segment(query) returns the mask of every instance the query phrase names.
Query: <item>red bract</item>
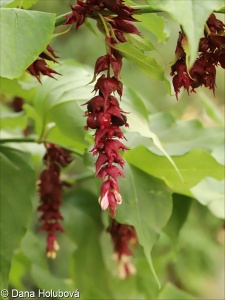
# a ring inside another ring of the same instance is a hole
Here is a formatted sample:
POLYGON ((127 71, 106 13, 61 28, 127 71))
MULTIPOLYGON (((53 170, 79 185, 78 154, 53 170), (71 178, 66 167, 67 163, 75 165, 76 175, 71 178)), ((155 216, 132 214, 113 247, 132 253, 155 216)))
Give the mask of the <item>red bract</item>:
POLYGON ((38 211, 42 212, 40 219, 43 223, 43 224, 39 230, 47 232, 47 242, 46 253, 49 258, 55 258, 58 250, 59 250, 59 246, 57 242, 56 235, 57 232, 64 232, 63 228, 60 222, 63 218, 59 210, 61 205, 62 199, 62 183, 60 180, 60 175, 61 167, 64 167, 69 164, 72 160, 69 152, 53 144, 46 143, 46 153, 43 159, 43 161, 47 168, 40 174, 38 185, 39 186, 40 204, 37 209, 38 211))
POLYGON ((117 92, 121 98, 122 94, 122 89, 123 87, 121 82, 119 81, 114 77, 106 78, 105 74, 104 76, 103 74, 97 81, 97 82, 94 88, 94 91, 98 91, 99 90, 103 96, 105 101, 107 100, 111 93, 117 91, 117 92))
POLYGON ((124 20, 133 21, 137 21, 136 19, 132 17, 132 13, 138 9, 134 9, 128 6, 123 4, 125 2, 122 0, 103 0, 105 7, 106 8, 110 11, 118 15, 118 17, 124 20))
POLYGON ((39 58, 32 63, 27 69, 27 70, 31 75, 36 77, 39 82, 41 83, 41 79, 40 78, 41 74, 46 75, 50 77, 56 79, 51 75, 53 74, 62 75, 47 66, 46 60, 57 62, 56 59, 57 58, 58 58, 55 54, 53 49, 52 49, 50 45, 46 45, 48 46, 46 47, 47 51, 42 52, 39 56, 39 58))
POLYGON ((224 31, 225 25, 220 20, 216 19, 215 15, 212 13, 207 21, 208 30, 205 30, 204 33, 205 37, 201 38, 199 42, 199 56, 196 60, 193 66, 187 71, 188 66, 186 66, 186 56, 184 44, 188 42, 185 34, 180 32, 175 53, 176 61, 171 69, 171 76, 173 76, 173 84, 177 99, 181 88, 184 87, 188 93, 191 86, 191 91, 195 91, 195 89, 201 86, 204 86, 212 90, 215 95, 216 77, 216 67, 220 66, 225 69, 225 48, 224 50, 225 40, 224 31))
POLYGON ((66 16, 67 17, 67 21, 63 24, 76 24, 76 29, 78 29, 85 21, 86 16, 86 12, 85 9, 78 5, 74 6, 71 6, 72 13, 66 16))
POLYGON ((123 32, 134 34, 141 35, 141 34, 135 26, 130 22, 126 20, 122 19, 118 17, 113 19, 113 23, 114 27, 122 31, 123 32))
POLYGON ((40 76, 41 74, 46 75, 50 77, 55 79, 51 74, 51 73, 60 75, 59 73, 52 69, 48 67, 45 61, 46 60, 40 59, 36 60, 27 68, 27 70, 31 75, 36 77, 39 82, 41 83, 40 76))
POLYGON ((215 14, 211 14, 207 21, 207 24, 209 28, 210 32, 212 32, 214 33, 221 34, 221 36, 224 32, 225 24, 221 21, 216 18, 215 14))
POLYGON ((136 270, 131 261, 132 254, 131 247, 137 245, 138 241, 136 232, 134 227, 130 225, 121 224, 114 220, 113 219, 111 224, 107 229, 107 230, 110 234, 113 242, 114 248, 114 259, 117 261, 118 265, 119 276, 123 279, 124 279, 131 275, 136 273, 136 270))

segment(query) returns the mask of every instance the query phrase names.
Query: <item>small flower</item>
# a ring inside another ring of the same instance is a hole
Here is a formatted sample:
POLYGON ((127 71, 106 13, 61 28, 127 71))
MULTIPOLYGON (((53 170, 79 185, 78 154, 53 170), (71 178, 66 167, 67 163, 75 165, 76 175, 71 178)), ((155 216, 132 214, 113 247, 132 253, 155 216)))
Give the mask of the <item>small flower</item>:
POLYGON ((101 189, 101 195, 99 198, 99 202, 101 206, 102 210, 107 210, 105 209, 109 208, 111 216, 113 219, 115 216, 116 208, 119 203, 119 206, 122 202, 122 199, 120 194, 118 185, 114 180, 110 179, 108 179, 102 184, 101 189))
POLYGON ((47 257, 53 259, 55 259, 60 248, 55 238, 55 235, 53 235, 49 234, 47 238, 47 257))
POLYGON ((122 254, 119 259, 119 256, 116 252, 113 257, 113 261, 114 260, 117 262, 118 266, 118 274, 121 279, 125 279, 128 277, 137 273, 137 271, 135 267, 131 262, 131 256, 130 256, 123 254, 122 254))
POLYGON ((69 24, 76 24, 76 29, 78 29, 85 21, 86 15, 87 13, 84 8, 79 5, 72 6, 70 5, 72 12, 66 16, 67 20, 64 24, 66 25, 69 24))

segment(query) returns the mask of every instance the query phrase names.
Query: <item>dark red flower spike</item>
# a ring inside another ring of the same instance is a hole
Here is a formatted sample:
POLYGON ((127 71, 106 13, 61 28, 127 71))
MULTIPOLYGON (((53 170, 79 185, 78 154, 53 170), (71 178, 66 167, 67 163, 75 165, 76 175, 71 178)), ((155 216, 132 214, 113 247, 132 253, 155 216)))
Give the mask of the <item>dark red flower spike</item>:
POLYGON ((60 175, 61 167, 65 167, 72 161, 72 157, 68 151, 57 146, 53 144, 47 143, 45 145, 46 149, 46 153, 43 159, 44 164, 46 165, 46 169, 41 172, 38 183, 39 189, 40 200, 40 204, 37 209, 37 210, 41 212, 40 221, 44 223, 39 230, 47 232, 47 243, 46 252, 48 257, 54 259, 56 256, 59 249, 59 246, 57 242, 57 232, 63 232, 64 230, 61 224, 63 218, 59 210, 62 202, 62 186, 63 184, 60 179, 60 175))
POLYGON ((181 88, 187 89, 188 95, 191 87, 191 92, 195 92, 195 89, 201 86, 204 86, 212 90, 215 95, 216 77, 216 67, 220 66, 225 69, 225 32, 224 30, 225 26, 222 21, 217 19, 214 14, 211 14, 206 23, 206 28, 204 31, 204 37, 200 39, 199 44, 199 56, 190 70, 187 70, 186 61, 186 54, 183 45, 185 39, 187 43, 187 39, 185 34, 180 32, 175 53, 176 61, 171 69, 171 76, 173 76, 173 84, 177 99, 181 88))
POLYGON ((138 242, 137 235, 134 227, 130 225, 121 224, 114 220, 113 219, 110 225, 107 229, 111 236, 114 248, 114 258, 116 261, 118 265, 119 276, 123 279, 124 279, 136 273, 136 269, 132 263, 131 262, 132 253, 131 248, 132 246, 136 246, 138 242))

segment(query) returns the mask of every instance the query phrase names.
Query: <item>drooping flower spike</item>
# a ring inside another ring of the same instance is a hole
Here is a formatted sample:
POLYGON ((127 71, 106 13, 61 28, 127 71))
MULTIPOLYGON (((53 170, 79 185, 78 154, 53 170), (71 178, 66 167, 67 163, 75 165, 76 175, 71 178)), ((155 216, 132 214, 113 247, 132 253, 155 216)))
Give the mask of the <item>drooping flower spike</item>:
POLYGON ((136 269, 134 265, 132 264, 131 259, 133 254, 131 250, 131 246, 136 246, 138 242, 137 235, 134 227, 130 225, 121 224, 114 220, 113 219, 110 225, 107 229, 111 236, 114 247, 114 252, 113 259, 117 262, 118 268, 119 278, 124 279, 136 273, 136 269))
POLYGON ((122 203, 122 199, 118 182, 118 177, 125 177, 122 169, 125 163, 120 153, 128 149, 120 140, 125 138, 121 130, 121 126, 128 126, 126 114, 121 108, 116 95, 121 99, 123 92, 123 85, 120 79, 120 74, 122 66, 122 57, 119 52, 114 48, 117 43, 126 42, 125 33, 141 34, 131 22, 136 21, 132 16, 133 9, 128 6, 124 5, 122 0, 87 0, 86 2, 78 1, 76 6, 71 7, 73 12, 67 16, 67 20, 65 24, 70 24, 75 23, 77 29, 84 21, 86 16, 104 12, 106 9, 113 13, 113 17, 102 15, 103 20, 100 18, 99 22, 104 22, 101 27, 105 36, 105 41, 108 49, 108 53, 98 58, 95 64, 93 81, 96 80, 93 92, 97 94, 83 105, 87 105, 87 111, 84 113, 87 120, 85 128, 87 131, 90 128, 96 130, 94 135, 95 139, 94 146, 91 151, 94 156, 97 156, 95 175, 103 181, 100 191, 99 202, 103 210, 109 209, 111 217, 115 217, 117 205, 122 203), (109 32, 104 31, 106 25, 109 32))
POLYGON ((198 57, 190 70, 188 70, 188 66, 186 64, 186 54, 183 45, 188 42, 186 35, 182 32, 179 33, 179 36, 176 49, 175 51, 176 61, 171 69, 171 76, 173 76, 173 84, 177 99, 181 88, 183 87, 189 92, 195 92, 195 89, 201 86, 204 86, 212 90, 215 95, 216 67, 220 66, 225 69, 225 32, 224 30, 225 26, 222 21, 217 19, 214 14, 211 14, 206 23, 204 33, 204 37, 200 39, 198 52, 198 57))
POLYGON ((56 257, 59 247, 56 236, 57 232, 63 232, 64 230, 61 224, 63 218, 60 212, 60 208, 62 201, 62 183, 60 179, 60 175, 61 167, 65 167, 72 161, 72 157, 68 151, 50 143, 45 143, 46 153, 43 159, 44 164, 46 165, 46 169, 41 172, 38 183, 39 189, 40 200, 40 204, 37 209, 41 213, 40 220, 43 224, 39 230, 47 232, 47 243, 46 252, 48 257, 53 259, 56 257))

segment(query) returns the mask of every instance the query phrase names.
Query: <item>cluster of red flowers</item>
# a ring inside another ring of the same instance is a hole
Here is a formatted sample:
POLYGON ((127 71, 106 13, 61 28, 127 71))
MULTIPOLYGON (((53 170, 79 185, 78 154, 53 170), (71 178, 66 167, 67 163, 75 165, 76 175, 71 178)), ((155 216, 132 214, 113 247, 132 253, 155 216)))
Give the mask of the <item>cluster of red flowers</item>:
POLYGON ((76 29, 84 23, 87 16, 92 17, 96 16, 99 13, 106 12, 107 10, 111 12, 111 14, 115 14, 117 15, 119 20, 123 20, 134 21, 136 20, 132 17, 132 13, 137 9, 134 9, 128 6, 123 4, 124 0, 87 0, 84 2, 80 0, 77 0, 77 5, 71 6, 72 12, 66 16, 67 20, 65 24, 76 24, 76 29))
POLYGON ((77 29, 84 21, 86 16, 101 13, 106 9, 110 10, 113 13, 117 15, 113 17, 109 16, 102 16, 99 21, 103 22, 101 27, 105 29, 106 43, 109 49, 107 54, 98 58, 95 65, 94 78, 102 72, 106 72, 97 79, 94 89, 98 94, 86 103, 87 109, 85 115, 87 119, 86 131, 89 128, 96 129, 95 136, 95 143, 92 151, 93 155, 98 155, 96 163, 96 176, 100 178, 104 181, 101 187, 99 202, 103 210, 109 209, 112 219, 115 215, 117 204, 121 204, 122 200, 118 183, 118 176, 124 176, 122 171, 117 165, 123 168, 124 162, 119 151, 123 151, 128 149, 118 139, 125 138, 120 128, 123 125, 128 126, 126 119, 125 113, 120 107, 119 102, 114 94, 116 91, 121 99, 123 90, 123 86, 120 80, 120 73, 122 66, 122 57, 118 51, 114 48, 115 44, 125 41, 124 33, 131 33, 139 34, 136 28, 131 22, 135 20, 132 16, 133 9, 128 6, 124 5, 122 0, 87 0, 86 2, 78 1, 78 5, 71 7, 72 13, 67 16, 67 20, 65 24, 70 24, 75 23, 77 29), (109 75, 112 69, 113 76, 109 75))
POLYGON ((138 240, 137 239, 137 235, 134 227, 130 225, 121 224, 114 220, 112 220, 112 222, 110 226, 109 226, 107 230, 110 234, 114 245, 114 256, 113 258, 118 262, 119 276, 123 279, 128 277, 128 276, 136 273, 136 270, 130 260, 132 256, 132 252, 129 246, 133 246, 137 245, 138 240))
POLYGON ((191 92, 196 91, 194 90, 200 86, 204 86, 207 87, 215 92, 216 68, 219 64, 222 68, 225 68, 225 30, 224 32, 225 25, 223 22, 217 19, 214 14, 211 14, 206 23, 204 33, 204 37, 200 39, 199 46, 199 56, 190 70, 188 70, 188 66, 186 64, 186 54, 183 46, 187 43, 187 39, 186 35, 182 32, 180 32, 175 53, 176 55, 176 61, 172 68, 171 76, 173 76, 173 84, 177 99, 181 87, 184 87, 189 94, 189 88, 192 87, 191 92))
POLYGON ((58 61, 56 59, 58 58, 55 54, 53 49, 52 49, 50 45, 47 45, 46 50, 39 55, 39 58, 34 61, 27 69, 27 70, 31 75, 36 77, 39 82, 41 83, 40 74, 46 75, 52 78, 54 78, 51 73, 60 75, 59 73, 52 69, 47 66, 46 60, 56 62, 58 61))
POLYGON ((68 151, 57 146, 49 143, 45 143, 46 151, 43 161, 47 168, 41 173, 38 184, 39 186, 40 204, 37 209, 38 211, 42 212, 40 219, 43 223, 43 224, 40 230, 47 232, 47 246, 46 248, 47 256, 54 259, 59 249, 59 246, 57 242, 56 235, 57 231, 62 232, 64 231, 60 221, 64 220, 59 210, 61 205, 62 199, 62 183, 60 180, 60 175, 61 167, 65 167, 72 161, 72 157, 68 151))

